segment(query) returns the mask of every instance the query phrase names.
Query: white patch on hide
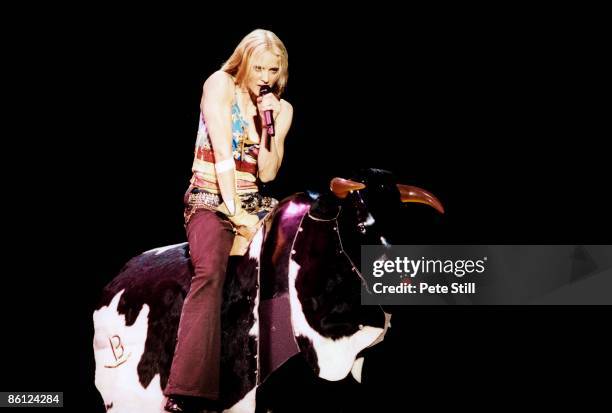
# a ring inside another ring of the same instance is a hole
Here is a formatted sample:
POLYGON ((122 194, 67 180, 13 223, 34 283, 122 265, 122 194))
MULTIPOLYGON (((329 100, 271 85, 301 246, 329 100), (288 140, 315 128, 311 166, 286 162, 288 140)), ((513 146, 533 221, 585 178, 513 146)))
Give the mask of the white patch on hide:
POLYGON ((263 226, 258 229, 253 238, 250 244, 249 249, 249 257, 256 260, 259 264, 260 255, 263 242, 263 226))
POLYGON ((343 337, 336 340, 322 336, 308 324, 296 291, 295 283, 300 267, 295 261, 290 260, 289 269, 289 286, 291 310, 291 318, 295 336, 301 335, 310 339, 317 355, 319 370, 319 377, 332 381, 340 380, 347 376, 353 365, 357 354, 363 349, 367 347, 379 337, 383 329, 370 326, 364 326, 351 336, 343 337))
MULTIPOLYGON (((261 227, 256 233, 250 245, 249 252, 249 257, 256 260, 258 266, 257 270, 258 284, 259 282, 259 275, 260 255, 263 243, 263 227, 261 227)), ((248 334, 253 337, 257 338, 259 334, 258 305, 259 305, 259 291, 256 294, 253 312, 254 318, 254 322, 248 334)))
POLYGON ((241 400, 228 409, 223 410, 223 413, 254 413, 256 406, 256 387, 252 388, 241 400))
POLYGON ((175 244, 167 246, 157 248, 149 250, 142 254, 155 253, 155 255, 159 255, 171 249, 182 247, 182 246, 187 245, 187 241, 183 243, 175 244))
POLYGON ((361 377, 364 360, 364 357, 358 357, 360 358, 356 359, 352 366, 351 373, 357 382, 361 383, 361 377))
POLYGON ((258 313, 259 297, 259 293, 257 293, 255 299, 253 311, 254 318, 253 325, 249 331, 249 333, 248 331, 249 336, 255 337, 257 339, 259 336, 259 326, 258 313))
POLYGON ((375 220, 371 214, 372 213, 368 213, 368 215, 366 221, 364 223, 365 226, 370 226, 374 224, 375 222, 375 220))
POLYGON ((315 200, 319 198, 320 196, 321 195, 317 192, 311 191, 312 190, 307 190, 306 192, 309 197, 315 200))
POLYGON ((159 373, 154 377, 147 388, 143 387, 138 378, 137 366, 144 352, 145 342, 147 338, 149 306, 144 304, 133 326, 126 326, 125 316, 118 313, 117 307, 124 289, 116 294, 108 306, 103 307, 93 313, 93 319, 95 331, 93 344, 96 367, 95 374, 95 384, 103 399, 105 404, 114 406, 107 412, 116 413, 141 413, 162 412, 165 399, 162 393, 159 373))

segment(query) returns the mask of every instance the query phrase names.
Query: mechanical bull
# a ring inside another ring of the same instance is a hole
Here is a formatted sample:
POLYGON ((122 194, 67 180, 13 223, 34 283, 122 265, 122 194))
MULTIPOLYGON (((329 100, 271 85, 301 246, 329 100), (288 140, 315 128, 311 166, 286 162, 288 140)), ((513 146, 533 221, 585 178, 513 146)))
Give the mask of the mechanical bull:
MULTIPOLYGON (((389 172, 369 169, 351 180, 335 178, 330 183, 330 192, 319 196, 301 192, 285 199, 271 212, 253 238, 245 256, 230 257, 222 310, 221 404, 227 412, 254 412, 269 408, 258 395, 266 386, 266 380, 288 360, 302 357, 316 375, 327 381, 339 381, 351 376, 360 383, 363 350, 382 341, 391 317, 380 306, 360 306, 360 293, 363 280, 358 269, 360 246, 386 243, 382 233, 377 230, 374 208, 383 213, 401 201, 426 203, 443 213, 442 205, 433 195, 419 188, 398 184, 389 172)), ((192 272, 187 243, 153 249, 131 259, 116 278, 106 286, 93 317, 95 334, 93 342, 96 366, 95 382, 109 413, 162 412, 165 400, 162 392, 168 379, 183 301, 189 288, 192 272)))

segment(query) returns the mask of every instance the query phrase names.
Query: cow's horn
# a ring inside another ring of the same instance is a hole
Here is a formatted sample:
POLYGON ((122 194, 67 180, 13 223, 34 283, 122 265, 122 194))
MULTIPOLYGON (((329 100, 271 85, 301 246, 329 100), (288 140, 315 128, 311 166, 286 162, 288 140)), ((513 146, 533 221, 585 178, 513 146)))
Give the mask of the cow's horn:
POLYGON ((434 195, 427 191, 418 187, 400 184, 397 184, 401 197, 401 201, 405 203, 408 202, 422 203, 430 206, 434 208, 441 213, 444 213, 444 209, 441 203, 434 195))
POLYGON ((366 186, 362 183, 341 178, 336 177, 331 180, 330 185, 330 190, 334 193, 337 198, 343 199, 347 196, 349 192, 356 190, 360 190, 365 188, 366 186))

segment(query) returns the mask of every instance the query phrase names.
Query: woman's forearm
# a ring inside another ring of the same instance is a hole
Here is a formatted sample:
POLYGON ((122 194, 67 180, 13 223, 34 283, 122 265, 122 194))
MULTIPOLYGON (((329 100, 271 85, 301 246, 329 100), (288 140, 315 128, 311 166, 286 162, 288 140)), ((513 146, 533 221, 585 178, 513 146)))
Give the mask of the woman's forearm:
POLYGON ((258 158, 258 167, 259 177, 262 182, 267 182, 271 181, 275 178, 281 163, 281 159, 277 145, 276 137, 268 137, 266 128, 263 128, 261 141, 258 158), (266 150, 264 142, 268 139, 270 139, 270 150, 266 150))

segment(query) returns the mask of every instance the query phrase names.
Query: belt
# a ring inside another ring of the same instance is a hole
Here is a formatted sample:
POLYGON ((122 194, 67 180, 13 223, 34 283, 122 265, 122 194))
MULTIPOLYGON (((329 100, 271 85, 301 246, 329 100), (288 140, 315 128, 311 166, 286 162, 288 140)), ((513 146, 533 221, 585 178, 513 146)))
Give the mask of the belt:
MULTIPOLYGON (((191 210, 188 212, 194 212, 199 208, 204 208, 214 210, 223 202, 221 195, 212 193, 196 188, 190 188, 186 197, 186 209, 191 210)), ((251 214, 255 214, 262 211, 271 211, 278 203, 277 199, 262 196, 259 192, 252 192, 254 193, 240 194, 238 195, 241 201, 242 208, 247 212, 251 214)))
POLYGON ((204 191, 193 189, 188 196, 187 203, 189 207, 206 207, 210 208, 215 209, 223 202, 220 195, 204 191))

